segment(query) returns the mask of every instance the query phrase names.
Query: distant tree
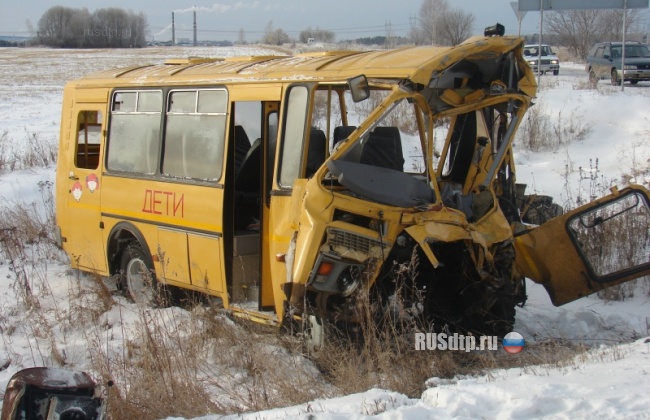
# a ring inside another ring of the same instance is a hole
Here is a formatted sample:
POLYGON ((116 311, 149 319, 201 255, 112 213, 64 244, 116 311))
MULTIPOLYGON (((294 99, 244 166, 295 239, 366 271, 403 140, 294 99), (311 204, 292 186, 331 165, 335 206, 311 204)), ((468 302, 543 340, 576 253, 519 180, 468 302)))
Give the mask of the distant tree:
POLYGON ((370 37, 358 38, 354 41, 358 44, 363 45, 384 45, 386 42, 386 37, 384 36, 373 36, 375 37, 370 37))
POLYGON ((74 9, 61 6, 54 6, 47 10, 38 21, 37 30, 37 37, 42 44, 49 46, 60 47, 64 47, 65 41, 69 36, 68 32, 71 18, 74 13, 74 9))
MULTIPOLYGON (((550 34, 555 35, 558 43, 568 48, 571 53, 577 57, 584 58, 593 44, 596 42, 605 40, 616 41, 622 41, 622 32, 623 10, 569 10, 567 11, 556 11, 549 13, 545 18, 545 30, 550 34)), ((627 23, 628 31, 634 31, 642 19, 638 9, 628 9, 627 14, 627 23)))
MULTIPOLYGON (((604 39, 622 41, 623 19, 623 10, 602 10, 601 23, 604 32, 602 35, 604 39)), ((628 34, 643 31, 642 24, 645 18, 643 16, 640 9, 628 9, 626 12, 626 33, 628 34)))
POLYGON ((317 27, 314 29, 308 26, 308 28, 300 32, 299 39, 301 43, 307 43, 310 38, 313 38, 314 40, 319 42, 330 43, 335 41, 335 35, 333 32, 317 27))
POLYGON ((273 26, 272 19, 266 26, 264 35, 262 39, 262 43, 270 45, 280 45, 291 42, 291 40, 284 30, 280 29, 274 29, 273 26))
POLYGON ((115 8, 99 9, 91 14, 86 8, 75 9, 58 6, 54 6, 46 11, 39 20, 37 27, 36 35, 40 43, 52 47, 78 48, 97 47, 110 47, 114 48, 135 47, 141 47, 145 45, 148 26, 146 15, 142 13, 136 14, 131 11, 115 8))
POLYGON ((419 13, 419 27, 421 35, 420 38, 422 42, 426 42, 435 45, 440 43, 440 26, 444 16, 449 9, 449 6, 447 0, 423 0, 419 13))
POLYGON ((417 20, 413 19, 411 23, 408 37, 412 43, 417 45, 421 45, 426 43, 425 38, 425 34, 423 30, 417 25, 417 20))
POLYGON ((454 9, 447 11, 445 16, 439 24, 439 28, 440 38, 444 44, 458 45, 466 39, 470 37, 474 20, 473 14, 467 13, 460 9, 454 9))
POLYGON ((424 0, 420 6, 419 19, 419 28, 411 28, 411 38, 417 43, 429 43, 433 45, 457 45, 471 35, 474 18, 473 14, 458 8, 451 9, 447 0, 424 0))

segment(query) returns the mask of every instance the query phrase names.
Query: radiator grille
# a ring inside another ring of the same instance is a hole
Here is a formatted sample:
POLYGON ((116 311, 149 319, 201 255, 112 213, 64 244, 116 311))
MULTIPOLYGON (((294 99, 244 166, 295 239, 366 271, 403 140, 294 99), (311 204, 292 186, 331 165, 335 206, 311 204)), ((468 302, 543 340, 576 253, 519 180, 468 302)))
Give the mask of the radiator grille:
MULTIPOLYGON (((380 248, 382 244, 379 240, 373 239, 350 232, 337 229, 329 229, 329 235, 328 242, 330 246, 341 246, 356 251, 366 253, 370 253, 373 248, 380 248)), ((384 242, 382 247, 387 248, 388 244, 384 242)))

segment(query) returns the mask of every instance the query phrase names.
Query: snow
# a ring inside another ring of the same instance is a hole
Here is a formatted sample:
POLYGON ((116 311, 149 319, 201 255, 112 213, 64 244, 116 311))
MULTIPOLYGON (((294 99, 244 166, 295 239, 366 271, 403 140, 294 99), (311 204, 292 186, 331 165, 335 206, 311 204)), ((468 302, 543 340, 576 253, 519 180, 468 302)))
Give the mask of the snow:
MULTIPOLYGON (((647 284, 639 284, 632 298, 619 302, 608 302, 589 296, 556 309, 540 285, 528 284, 529 299, 525 307, 518 309, 515 328, 538 353, 545 345, 559 342, 592 346, 590 350, 562 364, 550 363, 520 368, 492 370, 483 375, 450 379, 431 378, 420 398, 410 398, 395 392, 377 389, 330 399, 318 399, 295 406, 226 417, 258 419, 303 418, 335 419, 392 418, 625 418, 647 416, 650 411, 650 301, 647 284)), ((650 120, 648 114, 650 82, 626 87, 624 92, 602 80, 596 89, 586 89, 586 76, 580 63, 564 63, 559 76, 544 75, 536 102, 553 124, 588 128, 583 138, 553 151, 530 153, 516 147, 517 180, 528 184, 529 192, 552 195, 558 203, 575 205, 576 197, 588 197, 593 189, 604 194, 612 181, 620 184, 627 175, 648 188, 650 184, 647 168, 650 157, 650 120), (594 174, 596 181, 581 179, 579 167, 583 168, 582 177, 594 174)), ((5 255, 0 262, 0 337, 0 389, 4 389, 10 377, 20 369, 33 366, 57 366, 62 357, 70 368, 93 372, 94 359, 86 343, 94 339, 115 356, 132 336, 142 314, 135 305, 116 295, 112 307, 105 309, 89 306, 87 295, 98 288, 90 278, 68 269, 63 255, 51 255, 37 246, 30 249, 36 262, 24 268, 43 315, 32 318, 34 308, 26 311, 13 280, 16 274, 5 255), (51 350, 50 336, 59 354, 51 350), (96 320, 84 324, 83 316, 96 320)), ((169 57, 248 55, 269 55, 277 53, 265 48, 156 48, 133 51, 91 50, 0 49, 0 135, 6 132, 4 147, 18 148, 32 132, 55 145, 58 137, 62 87, 65 81, 95 70, 138 63, 160 62, 169 57), (23 66, 20 72, 12 70, 17 63, 23 66)), ((54 167, 0 172, 0 208, 11 208, 21 204, 42 206, 41 189, 54 182, 54 167)), ((154 312, 171 325, 182 326, 188 314, 177 307, 154 312)))
MULTIPOLYGON (((295 406, 239 415, 220 417, 226 419, 265 419, 269 420, 290 418, 301 419, 399 419, 548 418, 600 418, 604 419, 627 418, 640 418, 647 415, 650 409, 647 392, 650 386, 650 376, 648 372, 650 361, 650 339, 640 339, 631 343, 614 347, 603 346, 590 351, 584 360, 564 368, 545 367, 521 368, 492 371, 489 376, 461 378, 437 384, 432 380, 432 386, 423 393, 420 399, 410 399, 398 393, 377 389, 332 399, 318 400, 295 406)), ((215 415, 195 419, 217 419, 215 415)))

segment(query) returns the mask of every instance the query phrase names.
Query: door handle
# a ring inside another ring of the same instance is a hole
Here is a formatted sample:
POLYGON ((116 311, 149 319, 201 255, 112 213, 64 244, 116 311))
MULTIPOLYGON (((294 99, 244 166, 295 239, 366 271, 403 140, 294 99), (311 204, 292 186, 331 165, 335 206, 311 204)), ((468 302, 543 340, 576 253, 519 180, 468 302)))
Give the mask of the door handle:
POLYGON ((71 170, 69 174, 69 179, 71 180, 75 180, 75 181, 79 179, 78 176, 77 178, 71 170))

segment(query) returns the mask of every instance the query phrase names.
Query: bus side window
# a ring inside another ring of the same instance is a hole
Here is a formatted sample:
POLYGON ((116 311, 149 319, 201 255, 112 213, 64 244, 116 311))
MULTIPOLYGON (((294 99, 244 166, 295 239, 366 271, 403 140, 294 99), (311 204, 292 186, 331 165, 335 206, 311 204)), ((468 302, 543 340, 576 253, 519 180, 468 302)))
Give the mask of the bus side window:
POLYGON ((80 111, 78 115, 77 124, 77 139, 75 149, 75 167, 85 169, 97 169, 99 165, 99 159, 102 130, 102 115, 100 111, 80 111))
POLYGON ((108 170, 154 175, 158 165, 158 153, 160 141, 160 126, 162 110, 162 90, 144 90, 142 91, 119 91, 114 93, 112 102, 111 119, 106 148, 106 165, 108 170))
POLYGON ((217 181, 221 179, 225 138, 227 99, 227 91, 223 89, 207 89, 205 90, 179 90, 170 92, 166 124, 164 153, 162 163, 162 173, 166 176, 183 179, 196 179, 204 181, 217 181))
POLYGON ((309 91, 307 87, 303 86, 294 86, 289 90, 285 105, 286 109, 285 113, 284 130, 281 148, 281 154, 279 183, 282 188, 291 188, 296 178, 300 177, 300 172, 302 164, 303 146, 309 99, 309 91))

